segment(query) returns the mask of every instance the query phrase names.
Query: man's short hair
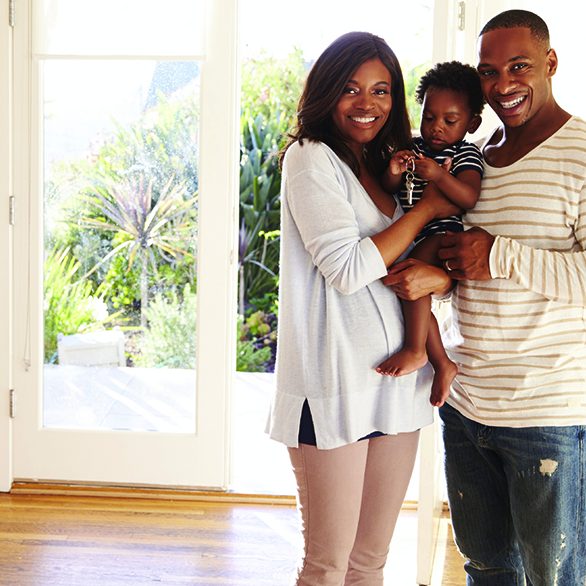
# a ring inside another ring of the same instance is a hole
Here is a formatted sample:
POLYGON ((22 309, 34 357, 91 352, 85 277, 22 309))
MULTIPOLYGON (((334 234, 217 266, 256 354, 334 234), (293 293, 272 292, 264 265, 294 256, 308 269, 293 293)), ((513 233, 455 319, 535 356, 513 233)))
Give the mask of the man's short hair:
POLYGON ((488 32, 499 29, 524 27, 529 29, 533 37, 542 42, 549 48, 550 39, 547 25, 541 17, 534 13, 529 11, 517 9, 502 12, 491 19, 486 23, 480 32, 480 36, 488 32))

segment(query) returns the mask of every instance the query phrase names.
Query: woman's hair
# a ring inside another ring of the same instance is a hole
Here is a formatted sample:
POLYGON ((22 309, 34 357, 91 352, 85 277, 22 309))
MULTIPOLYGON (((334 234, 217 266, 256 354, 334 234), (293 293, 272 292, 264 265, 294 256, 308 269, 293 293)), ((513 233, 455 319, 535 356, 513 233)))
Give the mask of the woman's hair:
POLYGON ((339 37, 328 46, 314 64, 309 73, 298 106, 296 127, 289 135, 289 141, 281 154, 281 160, 288 147, 298 140, 301 144, 304 139, 324 142, 345 162, 349 165, 355 174, 359 175, 359 162, 349 147, 333 121, 332 114, 354 72, 366 61, 378 58, 388 70, 391 76, 391 88, 392 106, 389 117, 375 139, 365 146, 367 167, 376 175, 382 173, 390 157, 390 151, 411 148, 411 129, 406 104, 403 76, 397 57, 389 46, 382 38, 367 32, 349 32, 339 37))

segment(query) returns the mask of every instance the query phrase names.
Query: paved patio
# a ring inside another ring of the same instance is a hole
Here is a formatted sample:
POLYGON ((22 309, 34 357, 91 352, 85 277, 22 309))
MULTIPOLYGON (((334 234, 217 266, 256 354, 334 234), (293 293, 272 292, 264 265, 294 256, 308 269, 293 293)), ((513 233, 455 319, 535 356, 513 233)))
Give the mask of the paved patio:
MULTIPOLYGON (((166 432, 171 433, 193 433, 195 420, 195 371, 182 369, 158 369, 118 367, 98 367, 67 365, 46 365, 44 369, 44 426, 49 427, 84 429, 166 432)), ((295 486, 286 449, 282 445, 272 441, 265 435, 264 429, 274 382, 274 375, 269 373, 235 373, 232 402, 232 477, 231 488, 239 492, 282 494, 295 494, 295 486)))

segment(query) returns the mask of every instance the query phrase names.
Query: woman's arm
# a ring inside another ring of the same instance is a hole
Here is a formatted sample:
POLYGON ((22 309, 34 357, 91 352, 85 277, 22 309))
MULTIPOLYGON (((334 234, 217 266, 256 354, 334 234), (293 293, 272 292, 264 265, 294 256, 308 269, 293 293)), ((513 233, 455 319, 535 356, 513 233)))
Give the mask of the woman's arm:
POLYGON ((390 267, 403 253, 427 224, 434 219, 444 218, 459 212, 459 208, 447 200, 437 188, 433 188, 426 191, 420 200, 407 213, 385 230, 373 236, 372 239, 379 251, 386 265, 390 267))
POLYGON ((453 214, 454 206, 439 194, 432 194, 421 199, 412 210, 383 231, 369 237, 362 237, 356 218, 356 213, 348 198, 348 194, 339 178, 325 147, 307 142, 303 147, 294 144, 287 153, 283 173, 283 213, 290 213, 305 248, 311 256, 313 263, 329 284, 344 294, 349 294, 386 275, 386 268, 402 255, 425 225, 435 218, 453 214))

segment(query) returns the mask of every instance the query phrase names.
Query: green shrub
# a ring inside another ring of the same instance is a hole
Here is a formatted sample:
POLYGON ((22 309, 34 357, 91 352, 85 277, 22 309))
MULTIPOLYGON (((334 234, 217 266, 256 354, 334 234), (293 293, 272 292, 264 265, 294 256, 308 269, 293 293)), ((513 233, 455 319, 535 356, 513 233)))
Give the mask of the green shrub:
MULTIPOLYGON (((144 331, 138 345, 139 352, 132 359, 137 366, 193 369, 196 365, 196 294, 191 292, 190 287, 186 286, 180 299, 175 291, 167 292, 166 296, 161 293, 157 294, 147 309, 148 328, 144 331)), ((238 320, 237 347, 237 371, 266 372, 268 363, 271 359, 271 347, 256 347, 257 336, 261 330, 261 320, 256 317, 245 326, 241 317, 238 320), (252 325, 257 327, 251 339, 246 339, 252 325)))
POLYGON ((414 129, 420 128, 421 105, 416 101, 415 92, 421 77, 430 67, 430 63, 424 63, 414 67, 411 69, 404 69, 404 76, 406 97, 407 107, 411 124, 414 129))
POLYGON ((94 149, 91 156, 72 161, 59 161, 53 164, 45 188, 46 210, 46 248, 69 248, 81 266, 79 274, 88 275, 95 287, 104 282, 108 284, 108 303, 110 310, 119 310, 136 323, 145 300, 158 286, 177 286, 182 289, 188 283, 195 289, 195 269, 198 202, 197 198, 198 180, 198 131, 199 109, 196 90, 179 92, 168 98, 159 95, 156 104, 145 111, 139 119, 126 126, 117 126, 112 134, 94 149), (136 250, 137 266, 130 266, 135 257, 131 251, 133 239, 150 245, 150 250, 136 250), (140 213, 122 218, 126 203, 138 205, 140 213), (162 210, 158 202, 161 198, 173 201, 175 208, 162 210), (108 256, 118 247, 128 252, 120 258, 116 254, 108 256), (142 218, 146 220, 150 233, 137 221, 142 218), (144 271, 146 255, 152 270, 144 271), (109 217, 105 210, 106 206, 111 204, 109 217), (88 221, 94 223, 93 228, 88 228, 88 221), (111 261, 100 264, 106 258, 111 261))
POLYGON ((186 191, 192 195, 198 191, 198 142, 199 108, 195 91, 184 91, 176 94, 169 98, 159 95, 156 104, 150 108, 135 122, 128 126, 118 126, 113 135, 99 147, 90 168, 84 165, 91 184, 99 183, 105 176, 119 182, 126 181, 137 182, 140 177, 148 177, 154 185, 153 200, 157 200, 158 189, 163 187, 170 177, 175 177, 176 183, 185 185, 186 191))
POLYGON ((237 370, 260 372, 273 372, 276 355, 277 329, 277 317, 275 313, 271 313, 260 310, 250 311, 245 319, 240 317, 238 323, 238 361, 237 370), (248 359, 249 365, 245 364, 248 359), (256 354, 252 353, 255 349, 256 354))
POLYGON ((271 359, 271 348, 264 346, 258 347, 255 343, 256 339, 248 339, 248 331, 242 317, 239 315, 238 322, 237 355, 237 362, 236 367, 237 371, 248 372, 268 372, 267 364, 271 359))
POLYGON ((57 342, 58 334, 68 335, 96 330, 111 322, 118 314, 108 315, 107 307, 104 300, 105 288, 101 287, 95 290, 92 282, 86 279, 79 279, 79 272, 80 264, 76 259, 70 256, 68 249, 52 251, 47 257, 44 264, 44 358, 46 363, 53 363, 57 361, 57 342))
POLYGON ((140 353, 132 358, 137 366, 149 367, 194 369, 196 362, 196 294, 191 292, 190 285, 184 287, 181 299, 175 290, 168 291, 164 294, 157 293, 145 312, 148 326, 144 331, 140 343, 140 353))
POLYGON ((87 227, 116 234, 112 242, 113 247, 106 256, 100 259, 92 271, 96 270, 103 264, 122 254, 127 260, 127 271, 132 270, 135 260, 139 266, 140 274, 139 278, 141 326, 145 327, 147 320, 146 313, 149 297, 149 281, 152 274, 158 275, 157 265, 176 261, 186 257, 191 258, 190 247, 194 240, 195 222, 193 215, 198 196, 188 198, 185 194, 185 186, 175 182, 172 176, 164 186, 159 188, 158 197, 154 199, 153 181, 141 176, 129 181, 115 182, 107 181, 96 187, 94 193, 86 197, 88 215, 81 220, 87 227))
POLYGON ((296 109, 307 70, 301 49, 294 49, 286 58, 276 58, 267 53, 263 53, 257 58, 249 59, 242 64, 241 97, 241 109, 243 113, 250 113, 255 117, 260 114, 266 119, 273 118, 276 111, 281 113, 279 134, 285 134, 290 128, 296 109))

